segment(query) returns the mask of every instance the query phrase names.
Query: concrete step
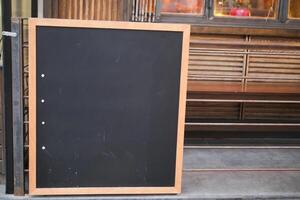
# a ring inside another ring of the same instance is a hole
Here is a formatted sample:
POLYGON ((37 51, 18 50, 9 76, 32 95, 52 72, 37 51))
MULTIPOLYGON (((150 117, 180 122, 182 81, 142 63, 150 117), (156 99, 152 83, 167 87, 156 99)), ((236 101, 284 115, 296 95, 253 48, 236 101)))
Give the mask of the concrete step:
POLYGON ((282 172, 284 171, 276 172, 272 171, 268 172, 254 172, 237 171, 233 172, 184 172, 183 177, 183 184, 182 193, 178 195, 144 195, 132 196, 128 195, 124 196, 123 195, 115 196, 75 196, 46 197, 40 196, 32 197, 28 196, 20 197, 15 197, 11 195, 4 195, 4 185, 1 186, 0 199, 3 200, 19 200, 23 199, 42 200, 190 200, 213 199, 233 199, 231 198, 243 199, 300 199, 300 172, 282 172))
POLYGON ((281 170, 285 169, 289 170, 300 170, 300 148, 293 148, 285 149, 281 148, 277 149, 242 149, 238 148, 230 149, 216 149, 196 148, 192 148, 186 147, 184 151, 184 169, 190 170, 197 169, 229 169, 246 170, 250 169, 265 170, 274 170, 278 169, 281 170))
POLYGON ((244 199, 263 198, 276 199, 293 198, 300 199, 300 172, 274 171, 262 171, 258 172, 250 171, 221 172, 188 172, 184 173, 183 186, 183 196, 195 197, 202 198, 240 198, 244 199))
POLYGON ((300 169, 300 149, 295 148, 291 149, 255 149, 247 148, 225 149, 185 148, 184 155, 184 167, 182 189, 182 193, 178 195, 120 195, 102 196, 104 195, 92 196, 59 196, 45 197, 41 196, 33 197, 28 196, 18 197, 4 194, 4 185, 0 185, 0 200, 28 199, 37 200, 115 200, 190 200, 213 199, 233 199, 231 198, 244 199, 300 199, 300 171, 278 171, 278 169, 293 168, 300 169), (254 169, 263 169, 259 171, 225 171, 212 171, 204 169, 254 169), (274 169, 269 171, 262 171, 266 169, 274 169))

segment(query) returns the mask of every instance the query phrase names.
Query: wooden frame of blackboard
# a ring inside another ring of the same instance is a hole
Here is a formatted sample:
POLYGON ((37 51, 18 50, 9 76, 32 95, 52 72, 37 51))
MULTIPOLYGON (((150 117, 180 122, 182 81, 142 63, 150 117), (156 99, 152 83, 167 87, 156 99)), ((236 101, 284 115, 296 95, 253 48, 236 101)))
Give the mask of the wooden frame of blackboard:
POLYGON ((95 194, 172 194, 180 193, 181 191, 183 156, 184 131, 185 115, 186 94, 187 88, 187 80, 188 58, 190 34, 190 25, 176 24, 156 24, 144 23, 122 22, 100 21, 53 19, 37 19, 33 18, 29 20, 29 99, 29 180, 29 195, 72 195, 95 194), (36 122, 36 27, 40 26, 67 27, 113 29, 161 31, 169 31, 182 32, 183 34, 182 54, 181 67, 180 87, 179 100, 178 119, 177 138, 175 184, 171 187, 87 187, 65 188, 37 188, 36 181, 36 122))

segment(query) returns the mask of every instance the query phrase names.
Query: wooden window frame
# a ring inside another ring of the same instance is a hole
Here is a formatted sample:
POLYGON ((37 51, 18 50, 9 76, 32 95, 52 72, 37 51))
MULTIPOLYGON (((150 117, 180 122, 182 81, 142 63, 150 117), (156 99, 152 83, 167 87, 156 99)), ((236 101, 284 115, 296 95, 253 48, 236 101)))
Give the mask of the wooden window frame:
MULTIPOLYGON (((285 28, 299 29, 300 19, 288 19, 288 0, 278 0, 278 3, 276 13, 277 13, 275 18, 271 18, 266 21, 266 18, 244 18, 224 17, 220 17, 214 16, 214 0, 205 0, 204 16, 185 15, 167 14, 160 13, 160 10, 158 10, 159 16, 159 21, 169 23, 167 22, 178 23, 189 23, 195 26, 199 25, 227 27, 232 27, 236 28, 240 27, 245 28, 260 28, 269 29, 278 28, 287 29, 285 28)), ((158 3, 158 9, 161 7, 158 3)))
POLYGON ((285 2, 285 6, 284 4, 286 13, 285 18, 285 22, 292 25, 300 26, 300 17, 298 18, 294 18, 289 16, 290 0, 286 1, 285 2))

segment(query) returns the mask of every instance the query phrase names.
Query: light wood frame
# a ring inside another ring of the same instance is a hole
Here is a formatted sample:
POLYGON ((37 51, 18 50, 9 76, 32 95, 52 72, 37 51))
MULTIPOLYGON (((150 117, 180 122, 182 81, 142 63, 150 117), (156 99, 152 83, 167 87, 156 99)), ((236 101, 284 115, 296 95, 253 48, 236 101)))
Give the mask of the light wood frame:
POLYGON ((190 29, 190 25, 176 24, 160 24, 144 23, 122 22, 100 21, 75 20, 63 19, 41 19, 31 18, 29 21, 29 195, 59 195, 108 194, 176 194, 181 192, 183 156, 184 131, 187 83, 188 62, 189 52, 190 29), (59 188, 37 188, 36 181, 36 100, 36 28, 39 26, 68 27, 89 28, 112 29, 141 30, 159 31, 182 32, 183 34, 182 54, 181 67, 180 87, 179 100, 178 119, 177 138, 176 160, 175 179, 174 186, 170 187, 93 187, 59 188))

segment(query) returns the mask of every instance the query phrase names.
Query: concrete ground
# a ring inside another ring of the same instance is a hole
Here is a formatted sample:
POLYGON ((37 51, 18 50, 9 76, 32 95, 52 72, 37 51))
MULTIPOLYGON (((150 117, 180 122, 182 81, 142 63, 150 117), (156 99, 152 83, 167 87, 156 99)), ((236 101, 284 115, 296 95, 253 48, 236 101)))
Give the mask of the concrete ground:
POLYGON ((120 196, 82 196, 76 197, 72 196, 56 197, 32 197, 28 196, 20 197, 16 197, 4 194, 4 185, 0 185, 0 199, 6 200, 10 199, 59 200, 67 200, 71 199, 80 200, 92 200, 96 199, 112 200, 131 199, 138 200, 146 199, 144 200, 185 199, 193 200, 208 199, 226 199, 230 198, 239 199, 300 199, 300 148, 295 148, 292 147, 288 148, 255 149, 249 148, 221 149, 217 148, 213 149, 205 148, 186 148, 184 155, 184 168, 182 193, 179 195, 168 195, 120 196))

